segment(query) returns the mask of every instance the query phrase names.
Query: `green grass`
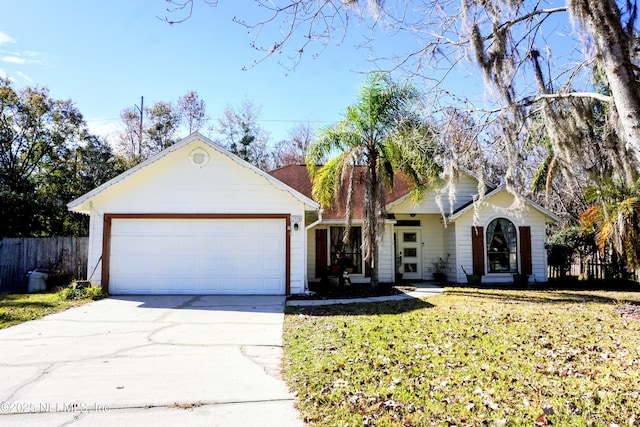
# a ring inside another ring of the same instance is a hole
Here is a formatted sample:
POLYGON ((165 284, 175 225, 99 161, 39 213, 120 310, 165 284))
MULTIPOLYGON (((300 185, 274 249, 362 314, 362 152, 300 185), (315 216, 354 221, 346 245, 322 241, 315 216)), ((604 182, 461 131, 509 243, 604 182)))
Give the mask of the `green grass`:
POLYGON ((289 309, 285 321, 285 376, 298 397, 298 406, 305 420, 312 425, 341 426, 414 426, 541 425, 574 426, 640 425, 640 320, 621 317, 616 308, 624 302, 640 303, 640 293, 556 291, 506 291, 481 289, 453 288, 429 300, 289 309))
POLYGON ((60 293, 40 293, 36 294, 0 294, 0 329, 42 317, 46 315, 65 310, 71 307, 81 305, 92 300, 90 297, 82 299, 69 300, 62 297, 60 293))

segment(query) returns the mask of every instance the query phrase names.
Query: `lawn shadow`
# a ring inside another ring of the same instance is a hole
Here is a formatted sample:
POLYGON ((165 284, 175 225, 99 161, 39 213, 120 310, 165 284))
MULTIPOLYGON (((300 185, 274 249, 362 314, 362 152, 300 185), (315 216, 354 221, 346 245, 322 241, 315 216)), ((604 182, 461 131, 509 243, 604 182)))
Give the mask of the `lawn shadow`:
POLYGON ((55 307, 54 303, 42 301, 21 301, 17 300, 17 301, 9 299, 5 299, 0 302, 0 306, 4 308, 5 307, 26 308, 30 307, 39 308, 48 308, 55 307))
POLYGON ((375 302, 360 302, 313 306, 287 306, 285 313, 290 315, 301 314, 313 316, 362 316, 392 314, 400 314, 423 309, 436 307, 432 304, 419 298, 409 298, 409 299, 375 302))
POLYGON ((184 310, 232 312, 277 313, 282 313, 286 297, 278 295, 199 295, 184 294, 180 295, 111 295, 107 300, 134 303, 138 308, 147 309, 161 309, 184 310))
MULTIPOLYGON (((533 291, 606 291, 629 292, 640 292, 640 283, 634 281, 613 279, 609 280, 579 280, 573 277, 563 279, 553 280, 543 283, 529 283, 524 286, 511 283, 482 283, 476 287, 483 289, 533 291)), ((469 287, 469 285, 455 284, 450 284, 451 286, 460 287, 469 287)))
POLYGON ((506 303, 525 303, 552 304, 579 303, 588 303, 590 302, 608 304, 618 304, 622 302, 629 302, 633 304, 640 304, 640 292, 634 291, 623 291, 635 294, 634 298, 630 299, 626 298, 620 299, 619 291, 614 291, 609 289, 603 290, 587 289, 589 290, 555 289, 551 288, 547 289, 527 288, 529 289, 504 287, 497 285, 493 286, 489 285, 476 288, 449 286, 447 288, 452 294, 487 299, 500 300, 506 303), (603 292, 611 292, 610 296, 600 294, 603 292))

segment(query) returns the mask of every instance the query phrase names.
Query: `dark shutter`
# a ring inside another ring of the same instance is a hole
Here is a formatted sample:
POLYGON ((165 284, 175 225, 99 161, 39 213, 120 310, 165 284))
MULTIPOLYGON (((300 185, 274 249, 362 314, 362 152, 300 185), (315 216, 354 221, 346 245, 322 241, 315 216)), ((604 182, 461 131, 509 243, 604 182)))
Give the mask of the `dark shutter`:
POLYGON ((529 226, 519 227, 520 239, 521 272, 521 274, 530 275, 532 274, 532 261, 531 238, 531 230, 529 226))
POLYGON ((322 277, 325 275, 327 264, 327 229, 316 229, 315 232, 316 242, 315 240, 316 258, 316 277, 322 277))
POLYGON ((372 273, 371 263, 366 261, 364 262, 365 266, 365 277, 371 277, 372 273))
POLYGON ((473 275, 484 275, 485 271, 484 264, 484 234, 483 227, 476 226, 478 227, 471 227, 472 241, 472 249, 473 271, 473 275))

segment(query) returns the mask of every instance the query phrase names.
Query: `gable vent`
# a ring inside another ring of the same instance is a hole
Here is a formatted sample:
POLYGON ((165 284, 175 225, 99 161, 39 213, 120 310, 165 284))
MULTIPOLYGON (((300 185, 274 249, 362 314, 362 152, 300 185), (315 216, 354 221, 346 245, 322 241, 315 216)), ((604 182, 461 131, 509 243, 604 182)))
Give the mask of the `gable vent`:
POLYGON ((197 167, 200 168, 206 165, 209 161, 210 157, 207 151, 201 148, 195 148, 189 155, 192 164, 197 167))

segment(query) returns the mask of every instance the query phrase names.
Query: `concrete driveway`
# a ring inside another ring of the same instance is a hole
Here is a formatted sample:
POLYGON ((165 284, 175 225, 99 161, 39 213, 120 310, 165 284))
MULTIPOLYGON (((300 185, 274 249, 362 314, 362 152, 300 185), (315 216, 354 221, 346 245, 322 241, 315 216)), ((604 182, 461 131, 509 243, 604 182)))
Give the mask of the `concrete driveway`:
POLYGON ((282 337, 284 296, 137 296, 133 297, 115 297, 95 302, 0 331, 0 425, 84 426, 143 425, 166 426, 303 426, 293 405, 294 398, 281 378, 282 337))

